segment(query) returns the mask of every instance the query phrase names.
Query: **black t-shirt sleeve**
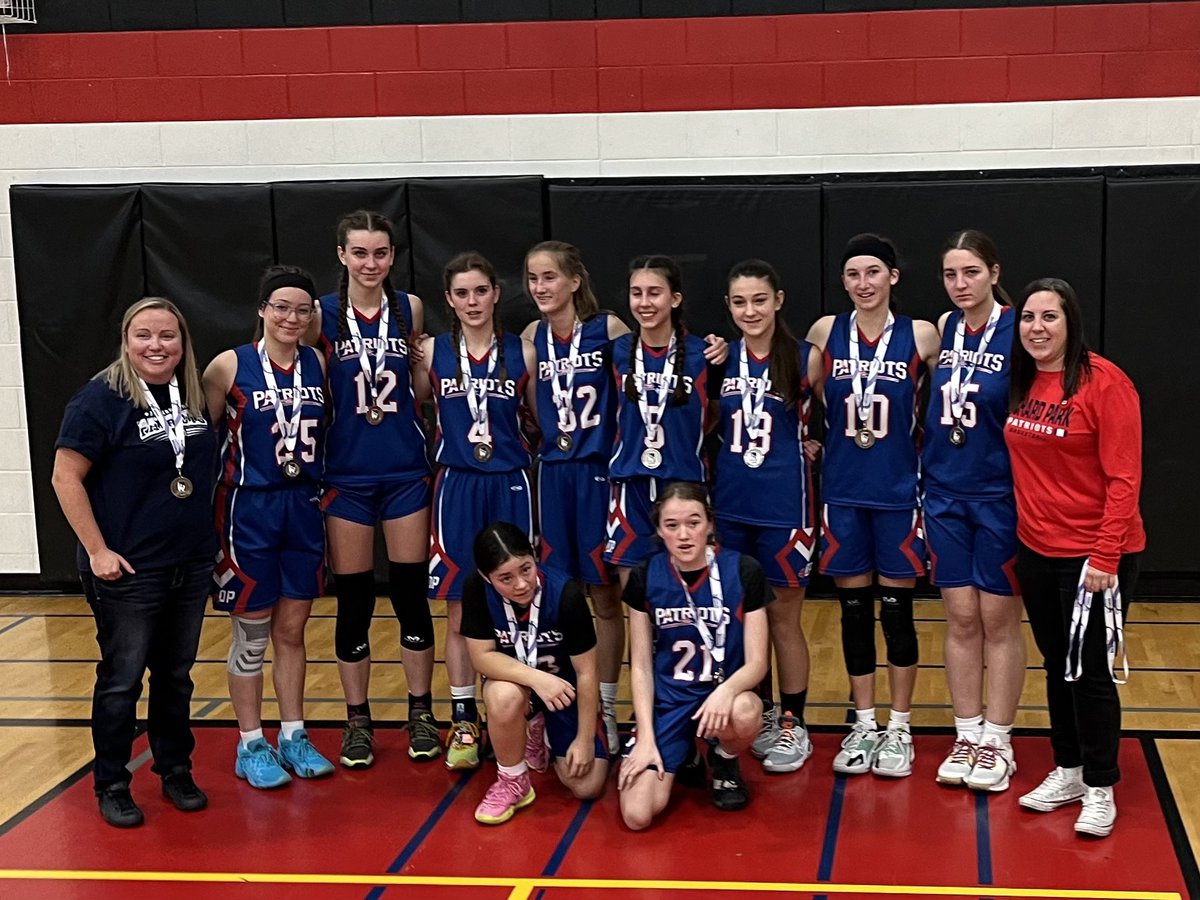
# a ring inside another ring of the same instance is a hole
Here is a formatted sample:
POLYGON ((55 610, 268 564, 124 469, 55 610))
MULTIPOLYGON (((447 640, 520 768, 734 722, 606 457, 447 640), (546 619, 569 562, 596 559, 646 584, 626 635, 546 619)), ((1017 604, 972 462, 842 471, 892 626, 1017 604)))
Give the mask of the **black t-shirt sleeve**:
POLYGON ((739 573, 744 591, 743 604, 743 612, 747 613, 765 607, 774 600, 774 594, 759 563, 751 557, 742 554, 739 561, 739 573))
POLYGON ((568 582, 564 588, 560 600, 558 621, 559 627, 563 634, 563 647, 569 656, 580 655, 594 648, 597 642, 592 616, 583 592, 575 582, 568 582))
POLYGON ((98 391, 94 382, 90 382, 68 403, 55 447, 76 451, 94 463, 103 458, 112 446, 112 423, 105 413, 111 410, 111 405, 106 402, 108 390, 98 391))
POLYGON ((631 570, 627 583, 622 595, 622 600, 630 609, 642 612, 648 612, 646 593, 646 577, 648 562, 642 562, 631 570))
POLYGON ((724 377, 726 369, 726 363, 719 364, 707 363, 707 399, 713 401, 719 401, 724 377))
POLYGON ((485 582, 479 572, 473 572, 467 579, 464 585, 462 600, 462 613, 460 633, 464 638, 495 641, 495 632, 487 606, 485 582))

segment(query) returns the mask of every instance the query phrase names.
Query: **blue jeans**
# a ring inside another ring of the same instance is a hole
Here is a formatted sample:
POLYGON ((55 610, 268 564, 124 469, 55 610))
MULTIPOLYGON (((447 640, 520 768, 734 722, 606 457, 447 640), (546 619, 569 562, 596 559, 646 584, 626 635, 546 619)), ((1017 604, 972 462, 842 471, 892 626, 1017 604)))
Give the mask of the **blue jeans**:
POLYGON ((130 782, 132 774, 128 768, 136 731, 136 706, 142 692, 143 675, 149 668, 148 736, 156 774, 165 775, 178 770, 190 770, 190 759, 195 743, 190 726, 190 705, 193 688, 190 672, 195 660, 211 581, 212 561, 205 559, 157 569, 144 568, 113 581, 100 580, 85 571, 80 573, 82 585, 96 622, 100 653, 92 709, 92 733, 95 752, 94 782, 97 793, 112 784, 130 782))

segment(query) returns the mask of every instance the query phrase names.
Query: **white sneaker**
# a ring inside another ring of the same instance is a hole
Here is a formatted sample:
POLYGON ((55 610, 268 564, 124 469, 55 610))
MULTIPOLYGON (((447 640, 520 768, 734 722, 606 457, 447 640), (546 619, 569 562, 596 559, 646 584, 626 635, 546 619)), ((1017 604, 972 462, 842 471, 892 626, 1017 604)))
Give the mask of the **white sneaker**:
POLYGON ((798 719, 786 712, 780 719, 778 736, 763 759, 763 770, 769 773, 788 773, 796 771, 801 768, 813 752, 813 747, 806 728, 800 724, 798 719))
POLYGON ((608 750, 610 757, 616 757, 620 748, 620 744, 617 719, 615 709, 615 703, 606 702, 602 701, 602 714, 606 735, 608 750))
POLYGON ((1101 837, 1106 837, 1112 832, 1116 817, 1116 808, 1112 786, 1104 787, 1096 787, 1086 786, 1081 811, 1075 823, 1074 829, 1078 833, 1101 837))
POLYGON ((911 774, 913 760, 915 756, 911 732, 905 727, 887 729, 877 751, 872 767, 874 774, 891 777, 904 777, 911 774))
POLYGON ((955 741, 950 752, 938 769, 936 779, 938 783, 949 785, 962 785, 974 767, 978 745, 965 737, 959 736, 955 741))
POLYGON ((834 771, 843 774, 862 774, 868 772, 871 768, 884 737, 883 733, 870 724, 856 722, 852 727, 850 732, 841 744, 841 749, 835 757, 833 763, 834 771))
POLYGON ((1081 770, 1070 771, 1057 766, 1043 781, 1038 787, 1020 797, 1018 801, 1019 805, 1025 808, 1041 812, 1052 811, 1082 799, 1086 791, 1082 778, 1081 770))
POLYGON ((751 745, 750 752, 756 759, 765 759, 780 735, 780 726, 775 705, 773 703, 765 706, 762 715, 762 725, 759 733, 751 745))
POLYGON ((964 781, 965 785, 972 790, 998 792, 1006 790, 1009 786, 1011 775, 1016 772, 1016 764, 1011 745, 995 743, 990 741, 979 746, 977 751, 975 765, 964 781))

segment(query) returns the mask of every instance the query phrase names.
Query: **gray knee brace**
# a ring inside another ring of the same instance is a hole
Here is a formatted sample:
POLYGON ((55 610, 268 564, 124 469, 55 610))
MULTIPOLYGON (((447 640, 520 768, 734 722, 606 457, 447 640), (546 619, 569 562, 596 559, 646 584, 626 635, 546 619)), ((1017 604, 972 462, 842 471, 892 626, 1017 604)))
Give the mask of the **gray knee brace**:
POLYGON ((231 616, 232 637, 227 665, 228 673, 239 676, 254 676, 260 674, 263 668, 266 650, 271 632, 271 619, 250 619, 231 616))

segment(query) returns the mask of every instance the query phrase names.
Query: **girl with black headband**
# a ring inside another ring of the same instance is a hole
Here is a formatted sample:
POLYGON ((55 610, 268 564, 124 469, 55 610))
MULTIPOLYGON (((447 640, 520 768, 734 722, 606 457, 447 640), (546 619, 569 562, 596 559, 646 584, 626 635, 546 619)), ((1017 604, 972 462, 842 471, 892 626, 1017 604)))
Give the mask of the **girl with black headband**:
POLYGON ((313 599, 321 593, 325 548, 324 533, 318 499, 325 421, 325 369, 318 352, 299 343, 315 311, 316 292, 309 274, 295 267, 273 266, 265 272, 259 291, 259 322, 255 341, 216 356, 202 379, 211 420, 223 426, 224 442, 215 506, 220 549, 214 577, 214 607, 231 613, 232 637, 227 669, 230 695, 241 731, 234 771, 256 788, 276 788, 291 781, 289 771, 304 779, 330 774, 334 767, 314 748, 304 728, 303 707, 306 655, 304 633, 313 599), (274 647, 272 672, 281 723, 277 749, 264 738, 261 720, 263 664, 269 639, 274 647))
POLYGON ((915 579, 926 570, 918 492, 916 397, 928 368, 935 364, 940 340, 934 325, 896 314, 891 290, 901 277, 893 244, 871 233, 852 237, 841 257, 840 276, 854 310, 817 320, 807 339, 824 353, 810 355, 810 378, 826 409, 821 570, 834 578, 841 607, 842 645, 855 705, 856 720, 832 766, 839 774, 911 775, 913 752, 909 721, 918 655, 912 608, 915 579), (886 733, 877 731, 874 688, 876 666, 874 588, 876 574, 880 584, 882 626, 886 643, 892 706, 886 733))

